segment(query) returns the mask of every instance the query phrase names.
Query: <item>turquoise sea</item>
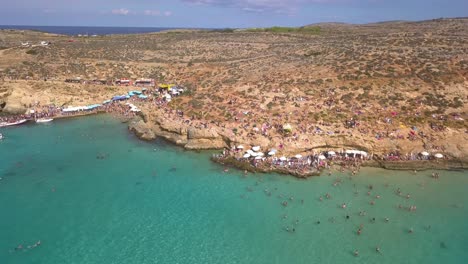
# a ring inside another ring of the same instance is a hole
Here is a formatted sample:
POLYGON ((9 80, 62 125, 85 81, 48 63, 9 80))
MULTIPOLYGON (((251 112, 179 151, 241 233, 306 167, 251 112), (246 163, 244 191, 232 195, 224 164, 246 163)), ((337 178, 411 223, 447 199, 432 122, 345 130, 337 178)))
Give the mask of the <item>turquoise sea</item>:
POLYGON ((0 130, 5 136, 0 145, 0 264, 29 263, 63 264, 68 263, 139 263, 346 263, 468 263, 468 172, 440 171, 440 180, 430 178, 431 171, 414 173, 367 169, 356 176, 334 172, 330 175, 301 180, 288 176, 269 174, 250 174, 244 177, 242 172, 232 169, 223 174, 224 168, 209 161, 210 153, 188 152, 160 141, 150 143, 139 141, 127 131, 126 125, 105 115, 78 119, 55 121, 49 124, 33 124, 0 130), (415 205, 418 209, 414 212, 398 208, 399 204, 405 207, 415 205), (37 247, 27 248, 40 240, 41 244, 37 247), (362 223, 362 233, 358 236, 357 231, 362 223), (395 195, 398 188, 402 191, 402 196, 395 195), (329 200, 324 196, 327 192, 332 196, 329 200), (359 256, 354 256, 354 250, 359 250, 359 256), (344 203, 348 206, 344 209, 340 207, 344 203), (376 253, 377 245, 382 250, 376 253), (21 244, 23 249, 15 250, 21 244))

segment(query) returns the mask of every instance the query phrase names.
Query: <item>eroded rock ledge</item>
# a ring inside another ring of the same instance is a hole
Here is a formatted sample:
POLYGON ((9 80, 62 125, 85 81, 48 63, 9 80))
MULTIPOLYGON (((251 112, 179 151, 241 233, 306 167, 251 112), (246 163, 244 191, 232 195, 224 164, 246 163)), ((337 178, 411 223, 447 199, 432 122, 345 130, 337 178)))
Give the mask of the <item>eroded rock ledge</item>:
MULTIPOLYGON (((262 148, 267 148, 271 142, 264 142, 266 138, 248 139, 241 139, 232 135, 228 135, 227 132, 214 127, 205 129, 191 127, 184 124, 179 124, 158 115, 149 115, 142 114, 141 117, 133 119, 129 123, 129 130, 134 132, 140 139, 149 141, 155 139, 159 136, 175 144, 190 150, 204 150, 229 148, 233 142, 243 142, 262 146, 262 148)), ((385 161, 378 159, 365 162, 361 165, 369 167, 378 167, 393 170, 425 170, 432 169, 461 170, 468 169, 468 160, 458 157, 453 157, 449 160, 429 161, 385 161)), ((375 146, 366 142, 354 141, 342 138, 338 140, 318 142, 309 146, 297 146, 297 151, 302 151, 328 147, 341 148, 353 147, 373 152, 378 157, 381 151, 379 151, 382 146, 375 146)), ((253 168, 251 169, 258 172, 276 172, 284 174, 289 174, 298 177, 303 178, 317 175, 317 173, 303 174, 292 171, 283 171, 253 168)), ((223 165, 229 165, 240 168, 246 169, 244 165, 241 166, 237 161, 231 160, 229 162, 223 161, 223 165)))

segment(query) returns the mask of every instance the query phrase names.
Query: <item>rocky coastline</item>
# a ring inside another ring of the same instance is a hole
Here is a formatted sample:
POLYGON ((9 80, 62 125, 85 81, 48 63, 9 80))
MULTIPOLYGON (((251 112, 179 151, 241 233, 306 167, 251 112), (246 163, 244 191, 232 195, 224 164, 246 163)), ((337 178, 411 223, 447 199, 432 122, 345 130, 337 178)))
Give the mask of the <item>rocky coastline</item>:
MULTIPOLYGON (((149 116, 143 112, 139 117, 129 121, 128 127, 140 140, 150 141, 160 137, 174 144, 189 150, 221 150, 225 148, 230 148, 239 143, 243 142, 256 145, 266 146, 274 142, 266 142, 261 140, 257 142, 247 139, 241 139, 223 134, 221 129, 214 127, 208 129, 196 128, 175 123, 157 114, 149 116)), ((326 147, 341 148, 347 148, 352 147, 369 151, 375 153, 374 159, 362 162, 361 167, 373 167, 391 170, 409 170, 413 171, 430 170, 464 170, 468 169, 468 160, 452 157, 440 160, 421 160, 399 161, 387 161, 380 158, 383 154, 367 145, 361 145, 352 142, 344 141, 345 145, 334 142, 326 143, 317 147, 317 149, 326 147)), ((254 167, 247 162, 240 161, 232 157, 220 159, 213 156, 212 161, 216 162, 228 167, 232 167, 250 172, 288 174, 300 178, 304 178, 321 175, 319 171, 303 172, 281 168, 254 167)), ((305 149, 301 151, 310 151, 313 149, 305 149)))

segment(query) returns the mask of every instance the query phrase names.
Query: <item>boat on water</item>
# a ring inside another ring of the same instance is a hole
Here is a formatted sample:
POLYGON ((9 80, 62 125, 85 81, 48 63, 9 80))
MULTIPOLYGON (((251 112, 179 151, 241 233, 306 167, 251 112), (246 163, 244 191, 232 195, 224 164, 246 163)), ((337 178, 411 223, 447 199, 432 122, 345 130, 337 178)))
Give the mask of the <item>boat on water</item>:
POLYGON ((3 138, 3 134, 0 133, 0 140, 4 139, 3 138))
POLYGON ((38 118, 40 119, 36 119, 36 123, 45 123, 53 121, 53 119, 51 118, 38 118))
POLYGON ((23 119, 19 120, 15 122, 0 122, 0 127, 4 127, 18 125, 25 123, 29 120, 26 119, 23 119))

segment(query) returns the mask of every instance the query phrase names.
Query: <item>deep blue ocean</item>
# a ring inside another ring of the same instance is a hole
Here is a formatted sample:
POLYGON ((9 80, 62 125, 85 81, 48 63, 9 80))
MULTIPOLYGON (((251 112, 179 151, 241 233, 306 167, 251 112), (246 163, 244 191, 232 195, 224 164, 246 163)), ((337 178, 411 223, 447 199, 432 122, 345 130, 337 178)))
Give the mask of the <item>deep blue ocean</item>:
POLYGON ((0 25, 0 29, 8 29, 31 30, 36 30, 51 33, 69 35, 75 35, 82 34, 95 35, 124 34, 128 34, 149 33, 158 32, 171 29, 177 29, 175 28, 151 27, 95 27, 73 26, 38 26, 16 25, 0 25))
POLYGON ((223 167, 210 161, 210 152, 197 152, 187 151, 161 141, 145 142, 137 140, 128 130, 127 125, 105 115, 55 121, 44 124, 31 123, 17 127, 1 128, 4 139, 0 141, 0 264, 151 264, 158 263, 201 264, 236 263, 255 264, 357 263, 382 264, 462 264, 468 261, 468 176, 466 171, 458 172, 440 171, 439 181, 430 177, 431 171, 413 173, 366 168, 357 176, 333 171, 331 176, 314 177, 306 180, 275 174, 247 174, 231 169, 226 174, 223 167), (417 211, 411 212, 404 208, 417 205, 417 211), (347 204, 346 210, 341 207, 342 202, 347 204), (399 188, 404 195, 396 195, 399 188), (360 227, 363 234, 356 234, 360 227))

